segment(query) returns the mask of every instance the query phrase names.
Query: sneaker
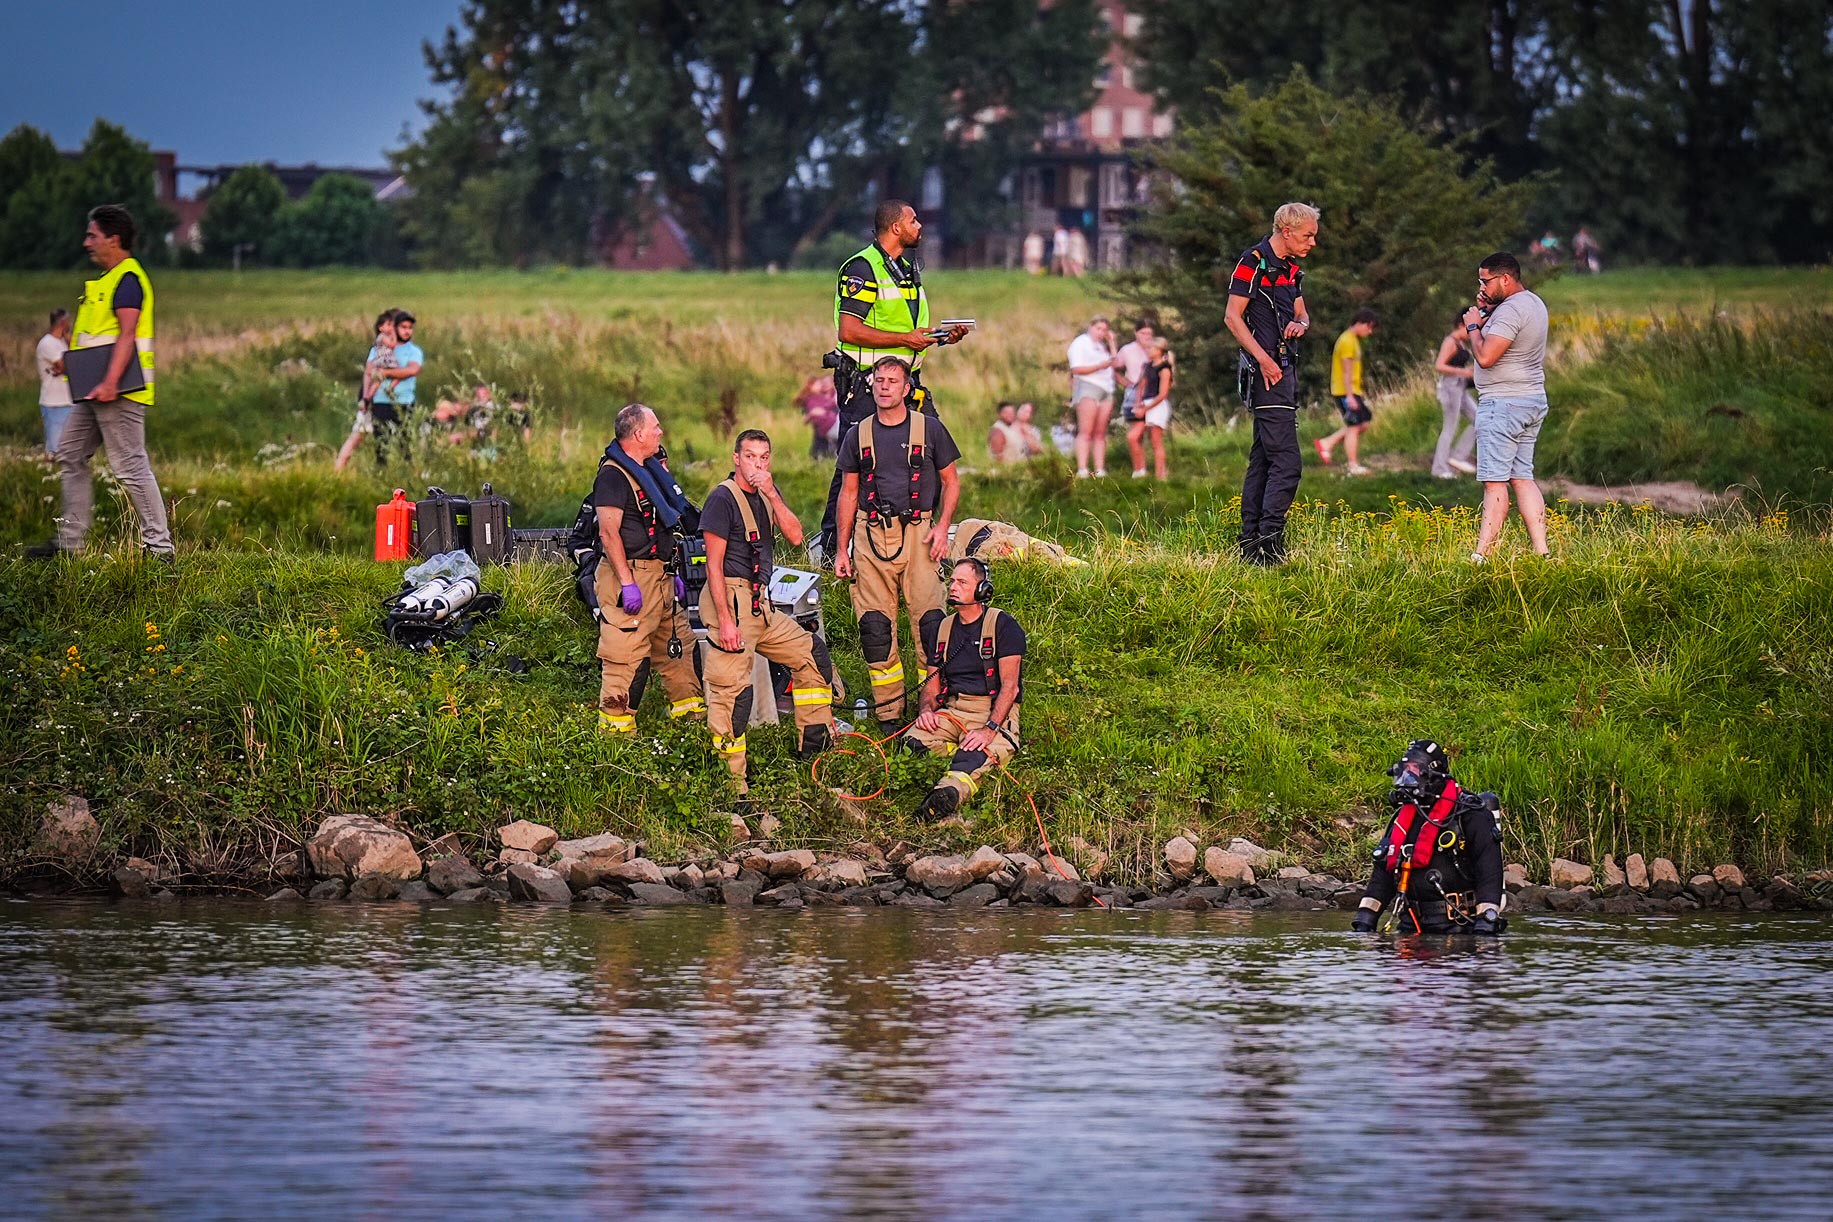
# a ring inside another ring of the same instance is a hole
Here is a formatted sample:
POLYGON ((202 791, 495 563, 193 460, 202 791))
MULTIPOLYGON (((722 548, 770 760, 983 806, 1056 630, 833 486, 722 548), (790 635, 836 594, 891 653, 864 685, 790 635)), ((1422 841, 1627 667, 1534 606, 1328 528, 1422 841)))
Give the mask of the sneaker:
POLYGON ((1351 476, 1364 476, 1370 474, 1370 469, 1358 463, 1356 464, 1350 464, 1347 468, 1347 473, 1351 476))
POLYGON ((1132 471, 1131 478, 1137 480, 1147 478, 1148 472, 1144 469, 1137 469, 1132 471))
POLYGON ((1085 479, 1090 478, 1090 472, 1084 468, 1077 471, 1075 479, 1085 479))
POLYGON ((1326 466, 1331 465, 1333 461, 1330 450, 1325 445, 1322 438, 1314 439, 1314 448, 1321 463, 1326 466))
POLYGON ((1469 475, 1474 475, 1478 469, 1474 464, 1464 460, 1453 458, 1448 460, 1448 464, 1454 471, 1469 475))
POLYGON ((1104 468, 1097 468, 1094 472, 1094 476, 1097 478, 1106 478, 1108 473, 1104 468))
POLYGON ((1456 472, 1448 470, 1432 471, 1432 477, 1441 480, 1453 480, 1457 478, 1456 472))
POLYGON ((1470 563, 1479 565, 1487 563, 1487 558, 1483 553, 1474 551, 1469 556, 1470 563))

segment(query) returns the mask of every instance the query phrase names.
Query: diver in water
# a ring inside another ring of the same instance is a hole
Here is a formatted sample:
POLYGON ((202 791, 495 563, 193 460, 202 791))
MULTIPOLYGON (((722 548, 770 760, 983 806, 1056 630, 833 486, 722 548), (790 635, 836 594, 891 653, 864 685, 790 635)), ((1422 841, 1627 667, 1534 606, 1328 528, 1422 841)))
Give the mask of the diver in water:
POLYGON ((1449 774, 1448 756, 1436 740, 1414 740, 1388 774, 1395 779, 1389 799, 1396 809, 1375 852, 1373 872, 1351 926, 1357 932, 1374 932, 1382 910, 1392 903, 1381 930, 1402 935, 1458 933, 1493 936, 1504 930, 1500 804, 1496 794, 1466 792, 1449 774))

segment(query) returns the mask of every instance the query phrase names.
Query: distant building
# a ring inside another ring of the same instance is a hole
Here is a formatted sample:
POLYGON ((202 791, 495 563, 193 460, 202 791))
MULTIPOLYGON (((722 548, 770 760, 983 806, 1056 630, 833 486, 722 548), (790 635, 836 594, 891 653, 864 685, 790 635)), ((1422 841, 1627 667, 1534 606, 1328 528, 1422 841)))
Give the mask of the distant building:
POLYGON ((657 188, 652 174, 641 175, 639 194, 630 215, 608 220, 597 227, 593 243, 601 266, 627 270, 686 270, 704 266, 693 244, 671 209, 666 198, 657 188))

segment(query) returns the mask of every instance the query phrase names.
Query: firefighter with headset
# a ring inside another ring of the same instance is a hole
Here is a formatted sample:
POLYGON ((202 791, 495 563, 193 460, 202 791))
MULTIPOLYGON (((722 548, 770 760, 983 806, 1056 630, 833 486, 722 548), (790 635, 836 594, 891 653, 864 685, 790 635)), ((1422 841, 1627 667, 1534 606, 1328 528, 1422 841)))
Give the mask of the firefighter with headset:
MULTIPOLYGON (((929 306, 920 271, 910 254, 919 247, 923 228, 911 204, 888 198, 874 209, 874 241, 841 265, 834 306, 836 347, 824 361, 833 371, 842 433, 874 412, 870 370, 881 357, 895 356, 911 371, 906 394, 910 408, 933 417, 937 415, 933 400, 920 377, 923 353, 932 346, 958 343, 967 333, 967 327, 955 326, 942 333, 931 329, 929 306)), ((833 557, 839 531, 837 513, 842 474, 838 465, 827 496, 820 536, 821 556, 833 557)))
POLYGON ((699 612, 709 635, 705 669, 710 695, 709 726, 715 748, 725 760, 740 794, 737 814, 749 814, 746 733, 753 706, 755 654, 790 668, 795 721, 800 733, 800 758, 809 761, 826 749, 834 736, 834 670, 825 643, 790 615, 773 607, 769 595, 776 532, 779 528, 791 544, 801 544, 804 530, 774 483, 770 468, 771 442, 763 431, 749 428, 736 436, 733 472, 708 495, 699 520, 706 544, 707 578, 699 612))
POLYGON ((905 749, 923 755, 954 747, 949 769, 914 812, 917 819, 946 819, 977 791, 981 776, 1011 758, 1018 748, 1019 716, 1026 634, 1013 617, 990 606, 994 591, 986 563, 966 557, 952 566, 947 599, 957 609, 941 622, 930 657, 932 666, 919 698, 920 715, 901 741, 905 749))
MULTIPOLYGON (((944 590, 937 566, 948 549, 950 524, 959 501, 958 447, 943 424, 907 406, 908 370, 901 358, 884 356, 872 368, 872 392, 876 411, 847 432, 838 450, 841 478, 834 574, 854 581, 851 595, 869 675, 872 706, 884 735, 902 729, 906 695, 895 620, 901 595, 919 657, 927 661, 943 618, 944 590)), ((920 662, 919 683, 927 674, 920 662)))
POLYGON ((1414 740, 1388 772, 1394 779, 1390 800, 1396 809, 1376 849, 1373 872, 1351 926, 1357 932, 1374 932, 1383 909, 1393 904, 1387 926, 1400 935, 1461 933, 1492 937, 1505 929, 1500 804, 1496 794, 1465 791, 1450 775, 1448 755, 1437 741, 1414 740))
POLYGON ((706 707, 693 661, 686 656, 696 642, 682 602, 685 583, 668 569, 678 544, 658 508, 659 500, 680 495, 671 480, 662 484, 651 462, 661 450, 662 428, 654 410, 635 402, 619 410, 615 420, 615 439, 602 460, 591 496, 603 555, 593 576, 600 617, 598 655, 602 666, 598 729, 609 734, 635 733, 637 711, 650 670, 658 672, 670 702, 669 718, 706 718, 706 707))

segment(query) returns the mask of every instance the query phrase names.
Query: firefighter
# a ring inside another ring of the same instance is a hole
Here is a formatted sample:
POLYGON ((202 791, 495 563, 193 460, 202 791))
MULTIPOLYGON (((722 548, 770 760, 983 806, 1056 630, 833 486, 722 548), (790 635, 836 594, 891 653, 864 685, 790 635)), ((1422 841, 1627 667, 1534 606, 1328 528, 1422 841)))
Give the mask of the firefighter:
POLYGON ((957 609, 942 622, 931 655, 931 669, 919 697, 919 716, 901 741, 905 748, 922 755, 951 747, 955 748, 948 770, 914 813, 917 819, 945 819, 976 792, 981 776, 1010 758, 1017 751, 1025 633, 1013 617, 989 606, 994 593, 987 565, 976 558, 964 558, 952 567, 947 600, 957 609))
POLYGON ((762 430, 747 429, 736 437, 733 472, 709 494, 699 519, 706 546, 707 580, 699 611, 709 634, 705 669, 710 695, 709 723, 715 748, 725 759, 740 792, 739 814, 749 813, 745 731, 752 712, 754 660, 757 653, 790 669, 796 726, 800 729, 800 758, 811 759, 829 746, 833 732, 834 671, 825 643, 789 615, 772 607, 768 589, 774 567, 774 538, 778 528, 792 545, 803 543, 803 528, 772 480, 770 439, 762 430))
MULTIPOLYGON (((919 657, 927 660, 943 617, 944 591, 937 565, 948 548, 950 524, 959 499, 958 447, 944 425, 907 407, 909 369, 900 358, 881 357, 871 370, 875 412, 848 431, 840 446, 839 464, 842 473, 835 574, 853 581, 852 600, 870 680, 871 701, 884 736, 902 729, 906 698, 895 620, 901 594, 919 657)), ((920 662, 919 681, 927 674, 920 662)))
POLYGON ((658 508, 658 498, 679 496, 672 480, 661 481, 650 462, 660 452, 662 429, 654 410, 635 402, 622 408, 615 418, 615 439, 601 463, 592 495, 603 556, 594 576, 601 617, 597 655, 601 662, 600 730, 609 733, 635 733, 635 713, 651 670, 658 672, 670 702, 669 717, 706 718, 706 707, 692 662, 686 655, 695 645, 691 626, 680 604, 683 583, 668 570, 677 545, 658 508))
POLYGON ((1351 926, 1357 932, 1373 932, 1381 911, 1392 901, 1395 905, 1393 926, 1400 935, 1462 933, 1493 936, 1504 930, 1500 803, 1495 794, 1465 791, 1449 774, 1448 756, 1437 741, 1414 740, 1388 774, 1395 779, 1390 799, 1396 809, 1375 852, 1374 869, 1351 926))

